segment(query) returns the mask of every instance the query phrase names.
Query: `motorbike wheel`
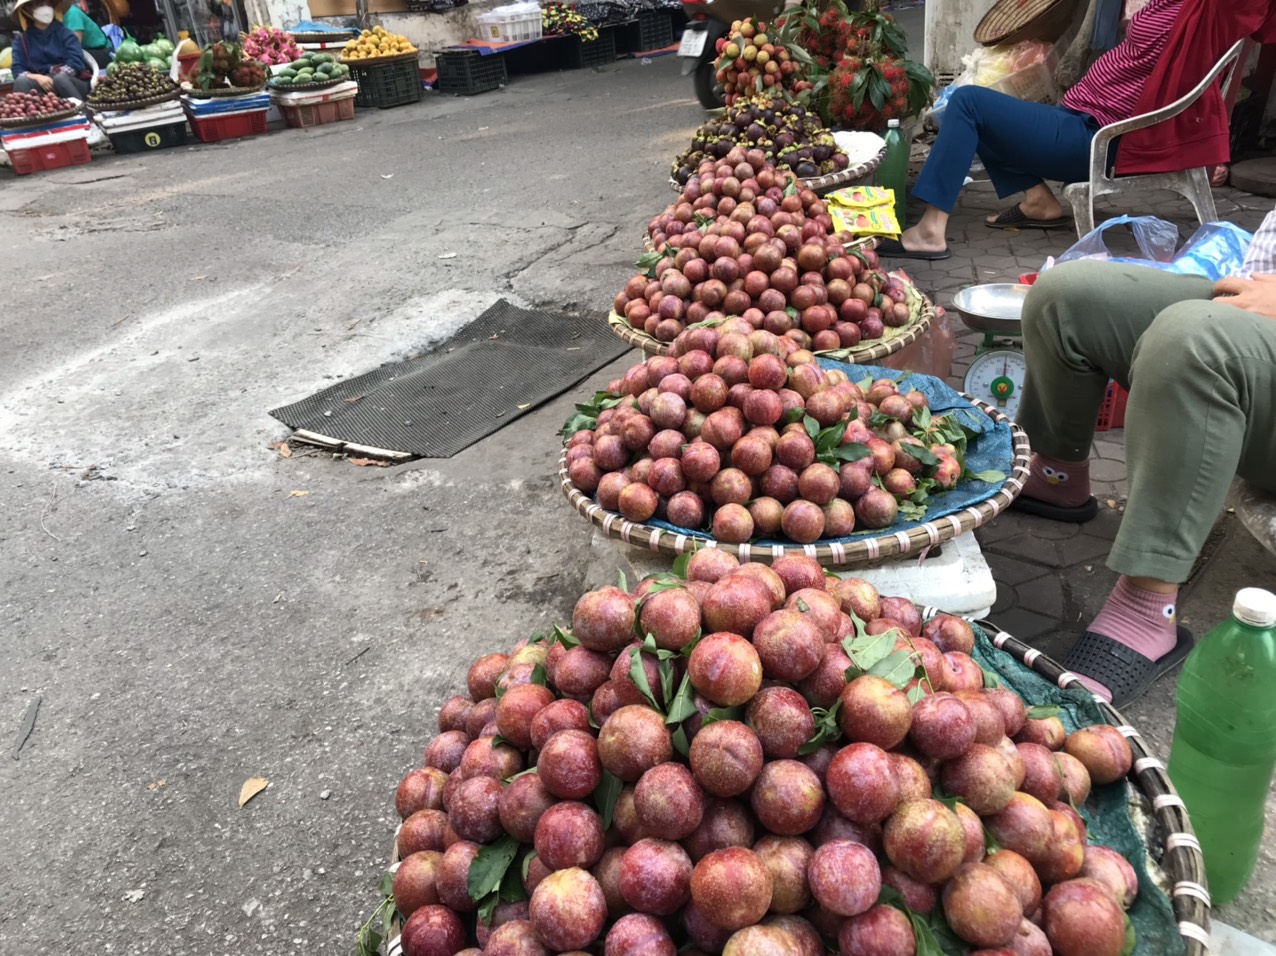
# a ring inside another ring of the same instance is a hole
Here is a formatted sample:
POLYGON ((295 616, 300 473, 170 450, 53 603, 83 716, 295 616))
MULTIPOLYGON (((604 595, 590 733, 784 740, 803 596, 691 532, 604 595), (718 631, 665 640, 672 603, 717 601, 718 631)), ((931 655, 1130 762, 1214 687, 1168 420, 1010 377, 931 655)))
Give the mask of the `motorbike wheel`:
POLYGON ((725 106, 725 95, 717 82, 715 64, 713 60, 708 60, 698 64, 693 75, 694 88, 697 97, 702 106, 708 110, 721 108, 725 106))

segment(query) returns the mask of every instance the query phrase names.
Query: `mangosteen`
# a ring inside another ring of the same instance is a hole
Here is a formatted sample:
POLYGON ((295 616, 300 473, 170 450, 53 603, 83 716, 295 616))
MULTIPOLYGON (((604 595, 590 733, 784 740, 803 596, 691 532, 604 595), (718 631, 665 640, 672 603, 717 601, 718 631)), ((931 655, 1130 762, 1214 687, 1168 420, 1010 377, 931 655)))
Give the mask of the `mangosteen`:
POLYGON ((749 140, 755 143, 763 138, 767 131, 760 125, 756 123, 752 123, 746 130, 746 135, 749 140))
POLYGON ((812 148, 812 158, 816 161, 822 163, 829 159, 833 150, 826 146, 816 146, 812 148))
POLYGON ((789 132, 780 132, 775 135, 774 140, 777 146, 783 149, 793 146, 794 138, 789 132))
POLYGON ((730 139, 723 139, 714 144, 713 152, 718 158, 725 157, 735 145, 730 139))
POLYGON ((798 163, 794 171, 798 177, 805 179, 813 178, 819 175, 819 167, 808 161, 804 161, 798 163))

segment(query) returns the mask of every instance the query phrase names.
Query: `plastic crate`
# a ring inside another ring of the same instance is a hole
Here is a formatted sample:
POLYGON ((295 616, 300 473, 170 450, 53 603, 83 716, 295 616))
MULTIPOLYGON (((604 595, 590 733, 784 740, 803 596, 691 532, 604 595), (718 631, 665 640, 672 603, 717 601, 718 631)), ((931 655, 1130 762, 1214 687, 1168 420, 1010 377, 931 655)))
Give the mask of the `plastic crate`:
POLYGON ((16 174, 22 175, 88 163, 91 159, 87 138, 77 138, 72 140, 24 149, 6 150, 16 174))
POLYGON ((343 99, 309 105, 298 105, 294 106, 279 104, 287 128, 307 128, 345 120, 353 120, 355 105, 354 97, 347 97, 343 99))
POLYGON ((578 36, 568 37, 567 67, 571 69, 594 68, 614 64, 617 55, 615 34, 611 29, 600 29, 598 40, 585 42, 578 36))
POLYGON ((1104 400, 1099 412, 1095 427, 1095 431, 1107 431, 1111 429, 1124 427, 1125 413, 1128 397, 1127 391, 1114 381, 1110 380, 1107 389, 1104 400))
POLYGON ((640 49, 636 52, 645 52, 663 49, 674 43, 673 20, 672 12, 664 10, 645 10, 639 12, 638 18, 640 49))
POLYGON ((436 59, 437 77, 435 87, 439 92, 466 95, 478 94, 499 88, 507 84, 507 72, 504 54, 483 55, 469 51, 445 51, 438 54, 436 59))
POLYGON ((540 39, 543 34, 543 19, 540 9, 524 14, 501 14, 494 12, 480 14, 477 18, 483 39, 492 42, 502 43, 526 41, 540 39))
POLYGON ((185 145, 187 141, 187 124, 184 118, 180 120, 144 128, 107 133, 116 154, 138 153, 158 149, 185 145))
POLYGON ((350 77, 358 83, 359 89, 354 102, 356 106, 367 108, 386 108, 419 102, 423 92, 418 61, 414 55, 396 61, 380 64, 361 65, 355 62, 350 63, 350 77))
POLYGON ((189 119, 190 127, 196 138, 205 143, 218 142, 231 139, 263 135, 267 133, 267 109, 255 110, 202 117, 191 115, 189 119))

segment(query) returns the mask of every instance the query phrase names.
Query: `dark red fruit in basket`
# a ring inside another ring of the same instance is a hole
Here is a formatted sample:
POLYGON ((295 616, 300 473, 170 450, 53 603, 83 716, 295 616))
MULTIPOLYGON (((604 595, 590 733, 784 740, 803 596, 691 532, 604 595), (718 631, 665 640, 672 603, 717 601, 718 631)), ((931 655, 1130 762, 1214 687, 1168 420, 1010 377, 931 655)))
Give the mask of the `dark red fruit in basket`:
POLYGON ((1063 772, 1055 754, 1039 744, 1024 742, 1016 746, 1025 767, 1025 776, 1019 788, 1047 805, 1058 799, 1063 788, 1063 772))
POLYGON ((537 823, 534 836, 534 847, 541 861, 552 870, 574 867, 592 867, 601 859, 604 848, 604 835, 601 821, 596 812, 584 803, 566 801, 554 805, 544 812, 537 823))
POLYGON ((495 684, 507 666, 509 660, 507 654, 488 654, 475 661, 470 667, 467 674, 467 685, 470 696, 475 702, 495 697, 495 684))
POLYGON ((704 795, 691 772, 685 765, 668 762, 646 771, 636 784, 634 799, 637 817, 645 832, 660 839, 674 841, 683 839, 696 829, 703 815, 705 804, 704 795))
POLYGON ((1044 857, 1037 862, 1037 871, 1045 883, 1058 883, 1079 876, 1083 866, 1086 848, 1084 827, 1073 820, 1071 808, 1066 812, 1051 809, 1052 837, 1044 857))
POLYGON ((884 852, 892 864, 908 876, 925 883, 941 883, 954 873, 962 863, 965 855, 965 833, 959 818, 941 802, 934 800, 918 800, 903 804, 886 822, 882 834, 884 852))
POLYGON ((466 718, 474 705, 474 701, 463 695, 454 695, 444 702, 440 710, 438 721, 438 725, 440 732, 452 731, 465 729, 466 718))
POLYGON ((736 634, 747 638, 751 636, 756 625, 771 612, 771 594, 765 584, 750 576, 733 574, 714 583, 702 604, 702 614, 706 630, 736 634))
POLYGON ((404 857, 420 851, 442 851, 444 847, 444 834, 448 824, 448 815, 442 811, 426 809, 418 811, 406 819, 403 823, 398 836, 398 844, 400 855, 404 857))
POLYGON ((942 652, 957 651, 968 655, 972 653, 975 642, 974 633, 970 623, 955 615, 940 613, 926 622, 922 635, 933 641, 942 652))
POLYGON ((607 914, 606 900, 601 888, 593 876, 583 869, 572 867, 551 873, 538 885, 529 902, 529 917, 537 936, 551 951, 560 952, 583 949, 595 941, 605 925, 607 914))
POLYGON ((879 864, 872 851, 860 844, 849 841, 837 840, 816 847, 807 872, 812 894, 823 908, 840 916, 854 916, 867 911, 875 905, 880 892, 881 880, 879 864))
POLYGON ((712 852, 731 847, 752 847, 755 841, 756 825, 749 808, 739 801, 730 799, 712 799, 707 802, 705 812, 699 825, 693 833, 682 840, 681 844, 693 861, 698 861, 712 852))
POLYGON ((1002 847, 1012 850, 1024 857, 1035 865, 1044 857, 1053 836, 1053 824, 1049 809, 1034 797, 1021 792, 1016 792, 1009 803, 1002 811, 985 819, 985 826, 1002 847))
POLYGON ((753 643, 762 664, 764 677, 775 680, 800 681, 814 672, 822 660, 824 651, 824 635, 814 619, 792 609, 774 611, 757 624, 753 636, 753 643))
POLYGON ((1016 852, 1005 849, 1000 849, 988 855, 984 862, 998 871, 1015 892, 1024 913, 1036 913, 1042 898, 1042 886, 1036 871, 1028 860, 1016 852))
POLYGON ((677 948, 664 924, 656 918, 644 913, 630 913, 617 920, 607 932, 604 944, 603 956, 676 956, 677 948))
POLYGON ((1079 730, 1068 736, 1064 745, 1064 750, 1084 765, 1094 783, 1103 784, 1112 783, 1126 776, 1130 771, 1134 759, 1127 739, 1116 728, 1106 724, 1096 724, 1079 730))
POLYGON ((871 824, 881 822, 894 812, 899 802, 899 789, 890 755, 880 747, 869 743, 853 743, 836 752, 828 769, 825 782, 830 798, 841 814, 856 823, 871 824))
POLYGON ((438 768, 428 767, 410 771, 401 782, 396 792, 395 805, 400 818, 405 820, 417 811, 426 809, 442 810, 442 792, 448 773, 438 768))
POLYGON ((527 918, 527 912, 520 917, 497 924, 493 914, 493 924, 484 941, 481 935, 483 928, 480 922, 476 935, 483 944, 483 948, 479 952, 488 956, 548 956, 549 952, 537 937, 531 922, 527 918))
POLYGON ((494 744, 491 735, 473 741, 467 746, 458 770, 464 780, 477 776, 486 776, 504 780, 523 769, 523 755, 515 748, 506 744, 494 744))
POLYGON ((1024 724, 1019 733, 1014 736, 1015 742, 1031 742, 1038 743, 1053 751, 1062 750, 1067 736, 1066 732, 1061 721, 1055 716, 1038 719, 1026 719, 1024 724))
POLYGON ((773 887, 770 874, 762 860, 751 850, 743 848, 730 848, 711 853, 695 865, 691 878, 691 898, 699 913, 714 926, 727 930, 737 930, 756 923, 765 915, 771 903, 773 887))
POLYGON ((825 522, 824 513, 819 505, 807 500, 799 498, 785 506, 782 518, 782 530, 787 537, 800 543, 811 543, 819 539, 824 534, 825 522))
POLYGON ((916 941, 911 921, 902 911, 883 904, 877 904, 865 912, 846 920, 842 925, 838 935, 838 948, 841 956, 879 956, 883 954, 906 954, 915 952, 916 941))
POLYGON ((771 599, 771 608, 776 611, 783 606, 785 599, 785 589, 782 579, 768 566, 754 562, 746 562, 734 574, 753 578, 759 581, 768 589, 771 599))
MULTIPOLYGON (((757 692, 762 682, 762 667, 756 649, 738 633, 724 632, 709 633, 697 644, 688 661, 688 674, 695 690, 718 706, 735 706, 747 703, 757 692)), ((748 582, 755 585, 765 596, 765 586, 755 582, 748 582)))
POLYGON ((419 907, 440 903, 437 887, 437 875, 444 855, 437 851, 418 851, 402 859, 394 875, 393 892, 397 909, 405 916, 409 916, 419 907))
POLYGON ((1128 860, 1115 850, 1099 845, 1090 845, 1085 848, 1083 865, 1079 875, 1094 880, 1108 889, 1116 902, 1124 908, 1128 908, 1133 903, 1138 891, 1137 875, 1128 860))
POLYGON ((693 867, 691 859, 683 848, 674 842, 649 837, 640 840, 628 849, 622 860, 620 875, 621 892, 628 905, 640 912, 661 916, 668 916, 678 911, 690 899, 690 885, 693 867))
POLYGON ((1043 900, 1043 928, 1055 952, 1061 956, 1117 956, 1124 951, 1125 935, 1125 915, 1102 885, 1087 879, 1075 879, 1054 886, 1043 900))
POLYGON ((537 761, 539 774, 549 792, 560 799, 585 799, 595 790, 601 779, 601 764, 598 757, 596 740, 592 735, 582 730, 563 730, 550 737, 539 754, 537 761))
POLYGON ((751 806, 761 825, 777 835, 797 836, 806 833, 817 825, 824 810, 825 796, 820 780, 812 770, 799 761, 784 759, 765 764, 751 792, 751 806))
POLYGON ((746 713, 747 724, 757 735, 767 759, 797 758, 799 749, 815 733, 815 719, 808 705, 798 692, 785 685, 762 688, 749 703, 746 713))
POLYGON ((555 700, 555 695, 549 688, 535 684, 524 684, 512 688, 501 697, 497 707, 496 720, 500 735, 518 748, 527 749, 531 746, 530 724, 532 720, 540 710, 555 700))
POLYGON ((726 543, 743 543, 748 541, 754 536, 754 526, 752 516, 744 505, 734 502, 730 502, 720 506, 714 514, 711 527, 713 536, 719 541, 726 543))
POLYGON ((427 905, 419 908, 409 916, 401 931, 401 943, 405 956, 453 956, 466 947, 466 932, 460 919, 448 907, 439 905, 427 905))
MULTIPOLYGON (((497 838, 503 832, 498 808, 503 791, 501 781, 493 777, 477 776, 464 781, 458 786, 448 805, 447 824, 463 839, 479 843, 487 843, 497 838)), ((443 845, 440 838, 439 849, 443 845)))
POLYGON ((498 803, 499 818, 504 829, 522 843, 531 843, 534 837, 535 827, 542 814, 559 800, 547 788, 540 774, 527 774, 511 781, 501 794, 498 803))
POLYGON ((634 602, 630 595, 616 587, 607 586, 586 594, 579 599, 573 612, 572 625, 573 634, 582 645, 595 651, 612 652, 620 650, 632 640, 635 621, 634 602))
POLYGON ((1084 765, 1069 753, 1059 752, 1055 754, 1063 775, 1063 792, 1067 800, 1077 807, 1084 804, 1089 795, 1092 784, 1089 774, 1084 765))
MULTIPOLYGON (((983 688, 952 691, 954 695, 966 705, 976 724, 976 741, 994 747, 1005 735, 1005 725, 999 709, 985 694, 983 688)), ((917 645, 925 644, 933 648, 923 637, 915 640, 917 645)))
POLYGON ((1001 811, 1008 805, 1015 792, 1010 765, 1004 756, 991 746, 975 743, 962 755, 945 763, 942 768, 940 779, 945 792, 959 797, 979 815, 990 815, 1001 811))
POLYGON ((755 733, 745 725, 737 721, 726 720, 716 722, 702 728, 692 740, 690 750, 690 764, 695 778, 706 791, 718 797, 731 797, 747 792, 761 771, 764 760, 762 746, 755 733))
POLYGON ((699 631, 701 614, 699 603, 689 591, 683 588, 672 588, 648 596, 642 603, 639 618, 642 632, 653 636, 659 649, 678 651, 692 642, 699 631))
POLYGON ((892 865, 887 865, 882 868, 882 884, 888 886, 900 893, 909 909, 918 914, 927 915, 938 905, 938 897, 936 888, 926 883, 917 880, 892 865))
POLYGON ((997 870, 985 864, 964 864, 944 888, 942 895, 944 914, 953 931, 964 940, 977 946, 988 947, 1008 945, 1014 938, 1024 914, 1014 891, 997 870))
POLYGON ((766 867, 772 882, 772 896, 770 912, 780 914, 795 914, 806 908, 812 900, 807 874, 814 847, 806 840, 799 837, 781 837, 766 834, 752 848, 766 867))
MULTIPOLYGON (((603 767, 626 782, 635 782, 649 769, 670 759, 672 752, 672 742, 670 733, 661 714, 644 705, 628 705, 620 708, 606 718, 599 732, 598 743, 599 756, 603 767)), ((697 650, 705 643, 702 639, 697 650)))
POLYGON ((699 581, 713 583, 729 574, 740 566, 739 559, 733 554, 717 549, 710 548, 696 551, 689 560, 686 569, 687 577, 690 582, 699 581))
POLYGON ((894 496, 881 488, 870 488, 854 503, 856 518, 860 526, 867 529, 883 529, 893 524, 898 514, 898 504, 894 496))
POLYGON ((846 685, 840 696, 841 706, 838 716, 839 725, 849 741, 869 743, 885 749, 892 749, 904 740, 912 723, 912 705, 904 692, 883 678, 872 675, 863 675, 846 685))

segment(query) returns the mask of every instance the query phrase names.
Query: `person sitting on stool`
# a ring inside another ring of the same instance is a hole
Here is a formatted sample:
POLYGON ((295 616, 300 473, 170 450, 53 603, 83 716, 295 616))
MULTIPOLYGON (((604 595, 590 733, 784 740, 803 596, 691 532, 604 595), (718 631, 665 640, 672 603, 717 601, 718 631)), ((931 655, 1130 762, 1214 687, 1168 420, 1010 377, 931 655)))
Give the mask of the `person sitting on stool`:
POLYGON ((64 98, 87 99, 91 78, 87 69, 82 46, 76 34, 55 18, 55 9, 52 0, 19 0, 14 13, 25 28, 14 36, 12 64, 15 92, 55 93, 64 98))
POLYGON ((1218 281, 1145 267, 1081 260, 1045 271, 1026 296, 1021 322, 1027 373, 1017 418, 1034 448, 1028 482, 1012 508, 1056 520, 1082 522, 1095 517, 1098 505, 1090 493, 1089 460, 1097 415, 1111 378, 1130 391, 1125 419, 1128 502, 1106 564, 1121 575, 1102 610, 1062 664, 1119 708, 1139 697, 1156 679, 1179 664, 1194 645, 1191 634, 1175 624, 1176 592, 1191 570, 1224 503, 1234 474, 1261 489, 1276 492, 1276 215, 1273 210, 1255 235, 1241 274, 1218 281))

